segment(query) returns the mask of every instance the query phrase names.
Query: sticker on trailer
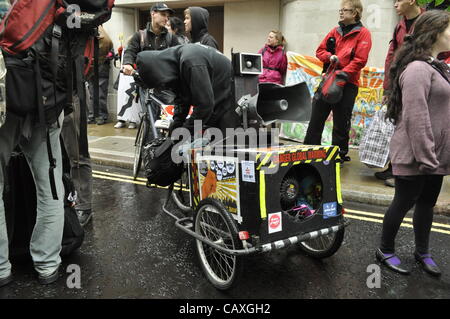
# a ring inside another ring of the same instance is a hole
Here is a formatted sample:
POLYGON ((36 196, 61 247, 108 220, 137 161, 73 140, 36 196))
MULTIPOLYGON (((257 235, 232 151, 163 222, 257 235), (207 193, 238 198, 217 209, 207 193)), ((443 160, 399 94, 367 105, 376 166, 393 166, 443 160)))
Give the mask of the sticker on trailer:
POLYGON ((282 213, 280 212, 276 213, 270 214, 268 216, 268 232, 269 234, 282 231, 282 213))
POLYGON ((249 182, 254 183, 256 182, 255 175, 255 165, 254 161, 242 161, 242 180, 245 182, 249 182))
POLYGON ((198 177, 199 183, 198 187, 201 200, 209 197, 217 200, 221 202, 229 213, 241 224, 243 220, 241 215, 240 204, 239 181, 239 166, 238 159, 233 157, 211 156, 203 156, 199 155, 195 158, 198 165, 198 177))
POLYGON ((324 203, 323 206, 323 218, 326 219, 337 216, 337 204, 336 202, 333 202, 329 203, 324 203))

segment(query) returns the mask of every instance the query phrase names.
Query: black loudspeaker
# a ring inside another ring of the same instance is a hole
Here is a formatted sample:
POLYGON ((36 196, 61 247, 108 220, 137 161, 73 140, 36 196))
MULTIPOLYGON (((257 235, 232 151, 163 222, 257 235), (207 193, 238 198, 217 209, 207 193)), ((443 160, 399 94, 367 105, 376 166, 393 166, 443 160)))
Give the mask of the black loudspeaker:
POLYGON ((233 59, 234 66, 233 64, 235 75, 257 75, 262 74, 262 54, 245 53, 233 53, 233 59))
POLYGON ((290 122, 309 121, 311 116, 312 107, 311 98, 308 88, 305 82, 290 86, 285 86, 273 83, 259 83, 258 88, 258 94, 250 98, 248 102, 248 118, 250 123, 257 123, 266 126, 276 121, 285 122, 290 122))

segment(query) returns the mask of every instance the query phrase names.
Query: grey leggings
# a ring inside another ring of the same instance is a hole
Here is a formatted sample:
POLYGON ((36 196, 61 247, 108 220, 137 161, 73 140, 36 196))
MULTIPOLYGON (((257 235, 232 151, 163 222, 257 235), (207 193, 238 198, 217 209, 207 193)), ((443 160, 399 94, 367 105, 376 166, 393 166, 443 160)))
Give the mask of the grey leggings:
POLYGON ((415 239, 416 251, 421 254, 428 254, 429 244, 429 237, 433 219, 433 208, 435 205, 441 189, 443 181, 443 176, 437 175, 421 175, 415 176, 395 177, 395 193, 394 198, 384 217, 380 249, 385 253, 394 253, 395 249, 395 238, 402 222, 407 212, 415 205, 413 220, 413 224, 415 239))

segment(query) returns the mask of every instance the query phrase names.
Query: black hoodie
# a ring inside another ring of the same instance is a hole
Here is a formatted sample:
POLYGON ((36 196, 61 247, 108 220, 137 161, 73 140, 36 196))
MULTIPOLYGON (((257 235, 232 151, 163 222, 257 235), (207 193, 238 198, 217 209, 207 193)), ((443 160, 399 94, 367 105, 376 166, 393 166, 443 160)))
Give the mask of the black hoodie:
POLYGON ((218 49, 218 44, 216 40, 208 32, 209 12, 205 9, 201 7, 189 7, 190 14, 191 18, 191 33, 192 43, 200 42, 202 44, 218 49))
POLYGON ((137 59, 138 71, 142 79, 148 87, 170 89, 176 92, 177 98, 177 106, 175 110, 174 119, 176 126, 184 126, 192 131, 195 120, 202 120, 204 125, 211 127, 218 127, 223 130, 227 127, 238 127, 235 114, 224 114, 233 109, 231 85, 232 68, 230 60, 218 51, 204 45, 196 44, 186 44, 159 51, 144 51, 138 54, 137 59), (195 107, 190 118, 186 120, 191 104, 195 107))

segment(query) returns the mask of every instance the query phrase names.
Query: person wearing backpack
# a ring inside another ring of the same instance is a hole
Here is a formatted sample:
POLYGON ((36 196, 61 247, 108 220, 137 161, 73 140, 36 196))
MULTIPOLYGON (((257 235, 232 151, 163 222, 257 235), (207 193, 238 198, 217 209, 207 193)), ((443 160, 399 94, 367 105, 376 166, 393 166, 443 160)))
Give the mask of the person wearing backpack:
MULTIPOLYGON (((30 94, 30 87, 19 87, 13 88, 15 77, 20 77, 19 72, 14 72, 13 67, 8 65, 13 59, 4 51, 5 58, 8 69, 6 81, 7 98, 6 121, 0 129, 0 194, 2 194, 5 177, 5 170, 14 149, 19 144, 24 154, 33 174, 36 186, 37 204, 37 218, 30 244, 30 251, 40 284, 48 284, 57 280, 59 266, 61 262, 60 253, 64 222, 64 187, 62 181, 62 158, 59 138, 63 119, 63 109, 65 104, 64 87, 66 82, 65 67, 65 55, 62 51, 58 63, 57 92, 53 92, 53 80, 49 60, 45 59, 41 61, 42 79, 42 86, 46 87, 44 97, 51 101, 54 94, 58 95, 56 105, 45 111, 46 130, 41 127, 35 112, 24 114, 15 113, 8 108, 12 99, 18 99, 20 94, 30 94), (52 195, 52 181, 48 174, 51 168, 54 176, 54 189, 56 193, 56 199, 52 195)), ((8 283, 12 280, 11 265, 8 259, 8 238, 6 228, 4 202, 0 197, 0 285, 8 283)), ((51 36, 51 28, 37 44, 38 49, 36 51, 44 55, 48 54, 50 48, 47 44, 51 36)), ((14 63, 27 65, 29 57, 19 59, 14 58, 14 63)))
MULTIPOLYGON (((178 38, 166 29, 166 25, 170 14, 175 12, 163 3, 157 3, 150 8, 151 21, 145 30, 140 30, 134 34, 128 43, 125 51, 124 52, 122 71, 125 75, 133 75, 137 54, 140 52, 150 50, 161 50, 178 45, 179 45, 178 38)), ((160 116, 160 111, 159 106, 152 104, 153 118, 156 121, 160 116)), ((125 126, 125 120, 120 120, 116 123, 115 128, 121 128, 125 126)), ((155 93, 157 97, 163 96, 156 92, 155 93)))
MULTIPOLYGON (((415 22, 420 15, 425 12, 418 4, 417 0, 396 0, 394 4, 395 9, 398 15, 403 16, 403 17, 395 27, 393 36, 389 44, 388 52, 385 61, 385 73, 383 85, 383 96, 382 105, 386 104, 390 89, 389 76, 390 67, 393 61, 396 52, 402 45, 404 41, 404 37, 409 33, 413 33, 415 22)), ((384 180, 386 186, 394 187, 394 178, 392 172, 392 166, 390 161, 386 170, 374 173, 374 175, 377 179, 384 180)))
POLYGON ((212 35, 209 34, 208 31, 209 13, 207 9, 200 7, 188 7, 184 12, 185 18, 184 23, 186 32, 190 33, 192 43, 198 43, 212 47, 218 50, 219 45, 212 35))
MULTIPOLYGON (((6 167, 14 149, 19 145, 30 167, 36 187, 36 222, 34 226, 29 247, 35 270, 40 284, 51 284, 58 279, 60 266, 65 214, 64 209, 64 192, 60 135, 64 115, 63 111, 71 112, 72 106, 72 96, 75 82, 84 108, 85 104, 82 82, 84 51, 88 40, 97 26, 107 21, 111 16, 114 0, 95 1, 77 1, 86 18, 69 25, 67 20, 73 15, 66 1, 58 0, 22 0, 15 1, 0 25, 0 44, 7 69, 5 85, 6 89, 6 120, 0 128, 0 194, 3 193, 6 167)), ((6 224, 3 198, 0 196, 0 287, 12 282, 12 268, 9 259, 9 242, 6 224)), ((87 116, 85 107, 81 116, 87 116)), ((93 40, 95 49, 97 52, 97 42, 93 40)), ((22 196, 26 198, 26 194, 16 194, 22 196)))
POLYGON ((272 83, 283 84, 283 76, 285 75, 287 67, 287 59, 284 47, 286 46, 286 41, 284 37, 280 31, 272 30, 269 34, 266 43, 264 47, 257 52, 262 55, 263 65, 263 73, 259 77, 259 83, 268 82, 272 83))
MULTIPOLYGON (((366 65, 372 44, 370 31, 362 25, 361 20, 363 9, 362 4, 360 0, 342 0, 339 12, 339 26, 332 29, 323 40, 316 51, 316 56, 324 63, 330 63, 336 67, 334 73, 339 80, 335 86, 341 88, 342 96, 338 102, 331 104, 324 100, 319 93, 324 93, 318 91, 314 97, 311 117, 304 141, 304 145, 321 145, 321 140, 325 122, 332 110, 333 114, 333 121, 332 144, 339 146, 339 152, 341 163, 352 160, 347 155, 352 113, 355 101, 358 94, 360 73, 362 68, 366 65), (327 50, 327 43, 330 38, 334 38, 336 42, 334 54, 327 50)), ((332 69, 330 64, 328 70, 332 69)))

